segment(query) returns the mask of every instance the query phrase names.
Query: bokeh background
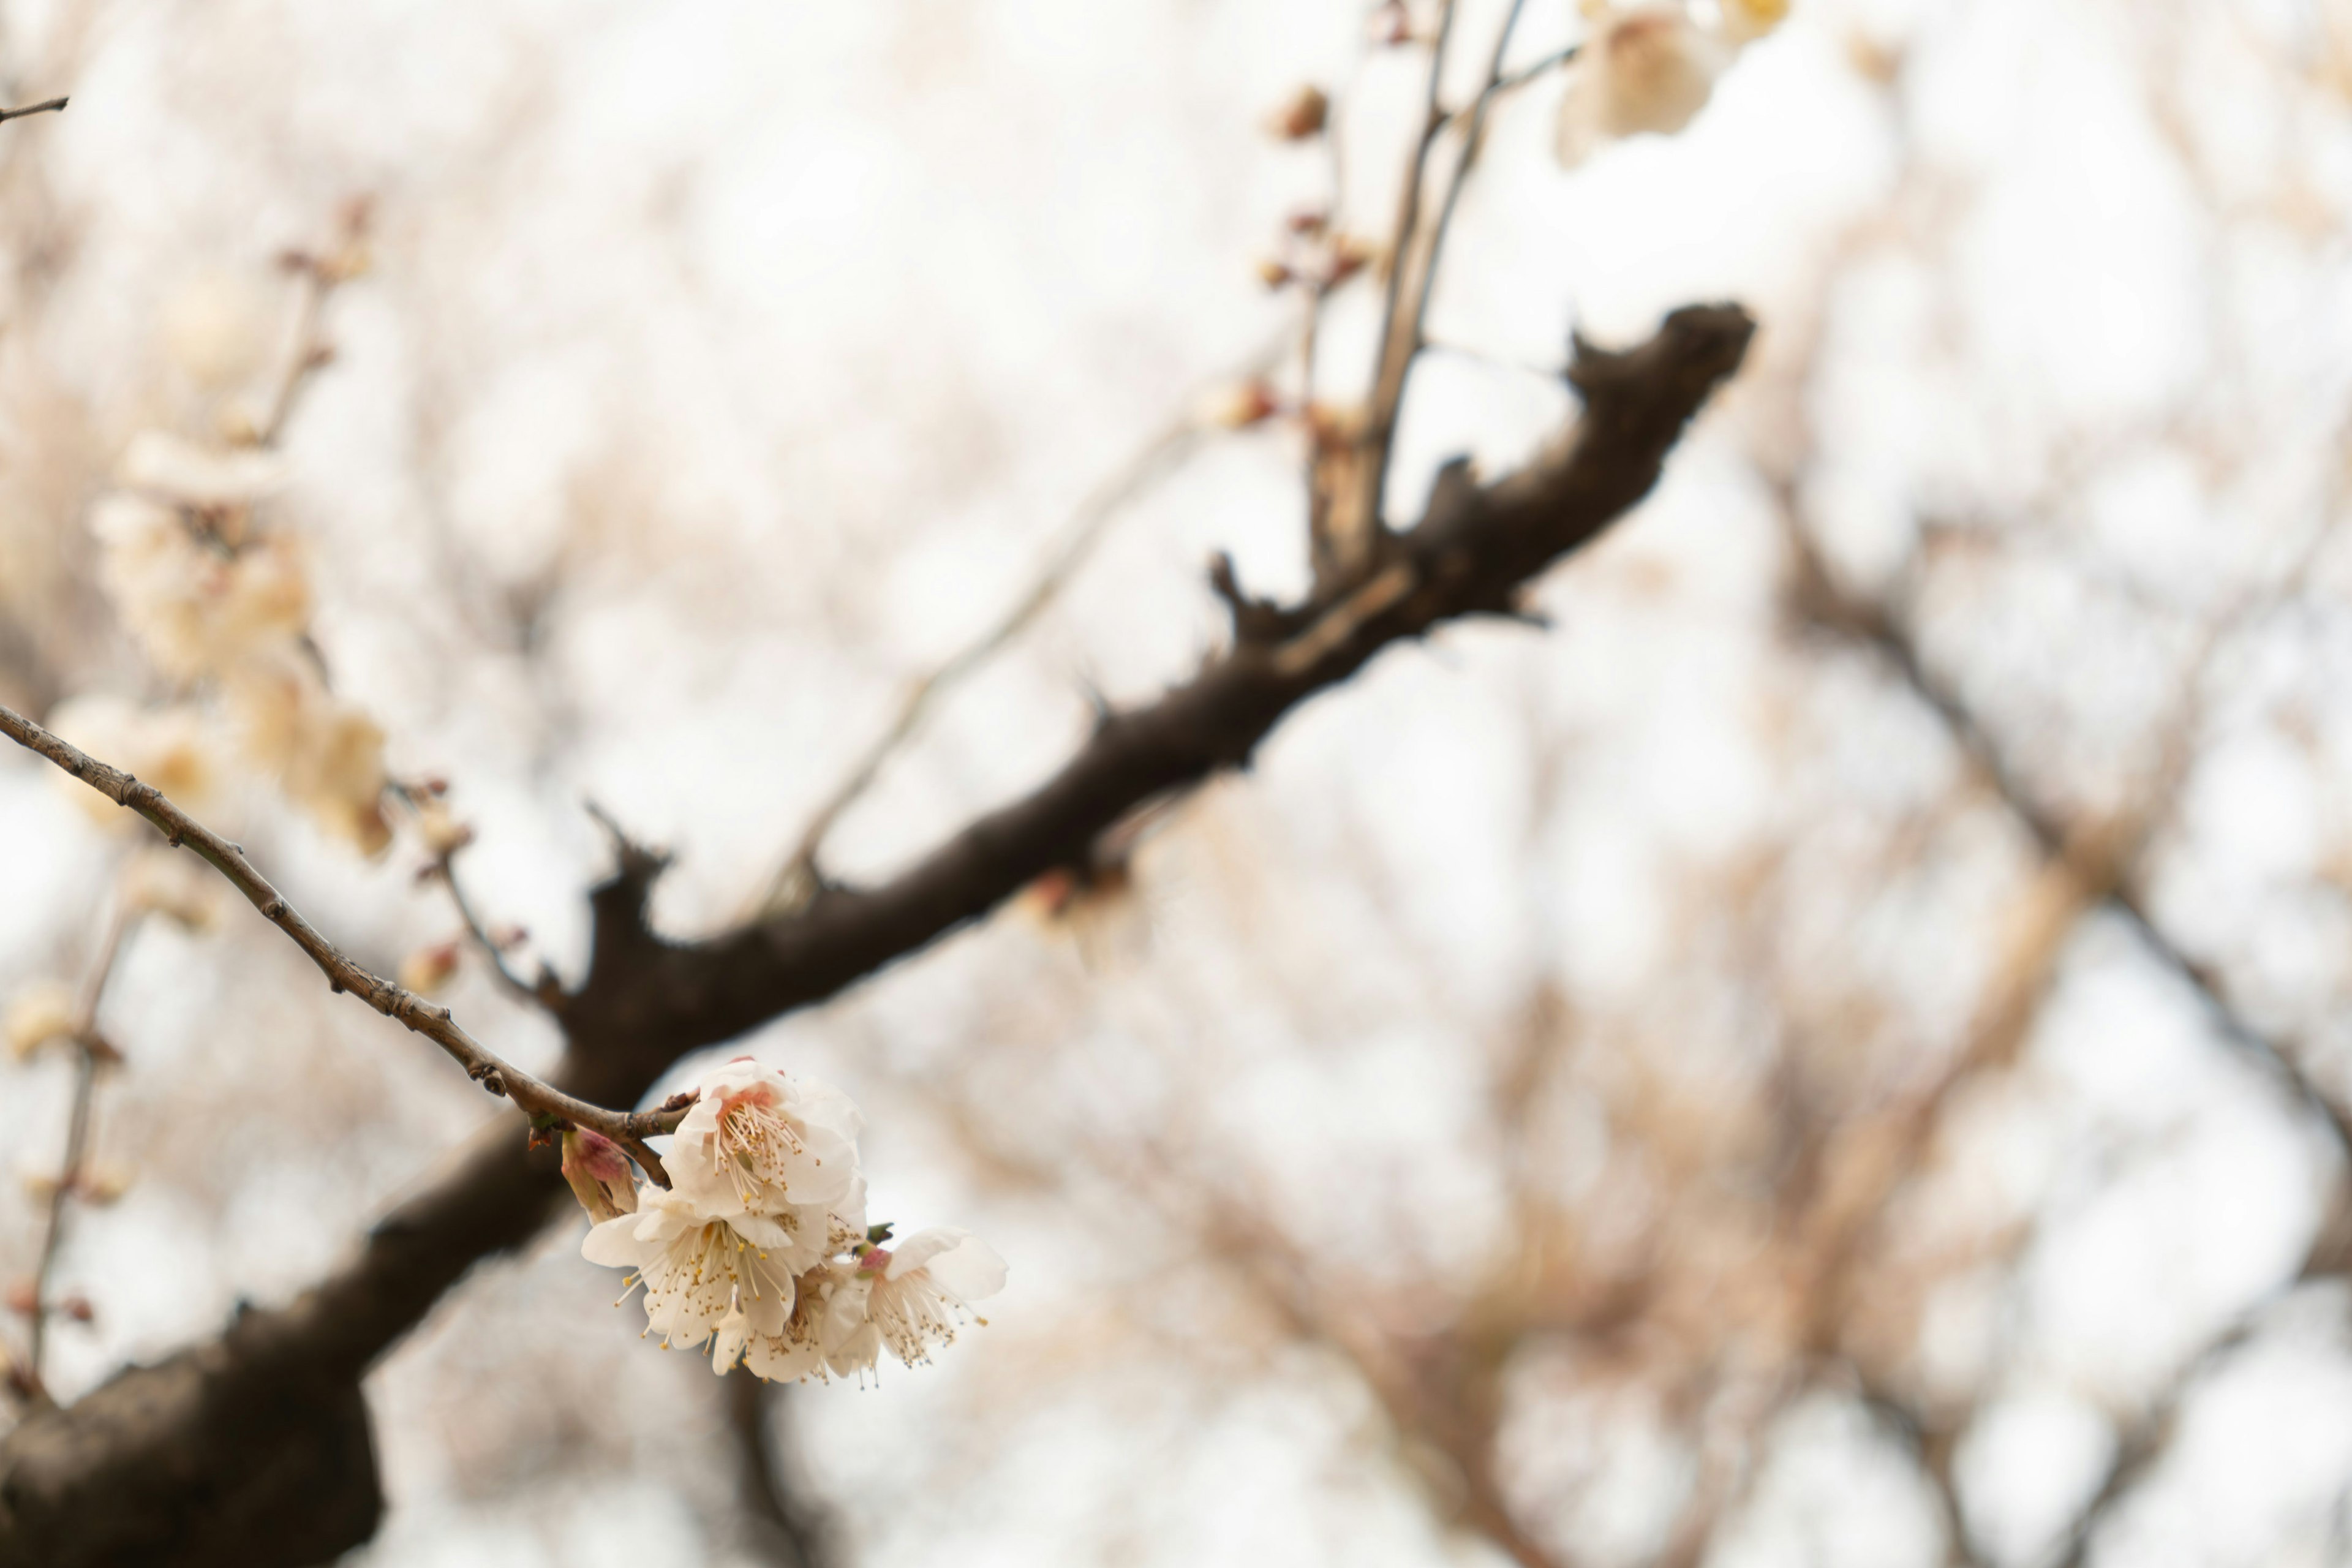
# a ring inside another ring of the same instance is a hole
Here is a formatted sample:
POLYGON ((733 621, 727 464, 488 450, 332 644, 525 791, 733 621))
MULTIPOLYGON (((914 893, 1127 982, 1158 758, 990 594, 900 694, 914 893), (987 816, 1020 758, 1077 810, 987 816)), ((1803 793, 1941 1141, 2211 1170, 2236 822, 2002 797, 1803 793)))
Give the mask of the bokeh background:
MULTIPOLYGON (((744 1480, 747 1419, 795 1505, 822 1515, 829 1563, 2297 1564, 2352 1562, 2352 1215, 2346 1213, 2352 961, 2352 9, 2336 0, 1800 0, 1681 136, 1633 138, 1567 172, 1551 156, 1558 72, 1505 98, 1451 237, 1390 500, 1409 519, 1447 456, 1505 472, 1565 423, 1567 335, 1629 342, 1677 303, 1736 298, 1763 331, 1642 510, 1542 584, 1547 628, 1481 625, 1391 655, 1282 727, 1253 769, 1159 812, 1096 886, 1051 889, 742 1046, 860 1101, 876 1217, 974 1227, 1013 1260, 1012 1287, 935 1367, 747 1404, 697 1360, 645 1344, 569 1225, 468 1279, 369 1384, 393 1511, 365 1565, 774 1562, 744 1480)), ((676 854, 655 906, 667 930, 707 931, 744 914, 913 682, 991 630, 1087 527, 1095 545, 1003 649, 947 691, 828 842, 835 876, 877 875, 1045 773, 1108 703, 1147 700, 1224 635, 1202 565, 1223 548, 1261 593, 1306 583, 1297 428, 1204 429, 1197 412, 1297 335, 1299 305, 1255 279, 1291 208, 1331 199, 1329 149, 1269 139, 1264 116, 1304 81, 1336 93, 1341 226, 1386 235, 1425 56, 1370 46, 1360 0, 935 0, 176 5, 42 0, 0 5, 0 87, 72 108, 0 128, 0 699, 38 713, 76 697, 172 695, 104 591, 90 521, 143 432, 215 441, 289 352, 302 287, 274 263, 368 201, 367 269, 331 290, 263 518, 305 551, 320 659, 404 777, 446 776, 472 899, 530 932, 517 961, 576 974, 608 846, 585 803, 676 854), (1108 513, 1088 495, 1163 454, 1108 513)), ((238 910, 205 933, 142 926, 110 991, 96 1150, 127 1185, 75 1215, 58 1276, 94 1313, 56 1330, 45 1371, 64 1397, 302 1288, 497 1110, 432 1050, 325 993, 290 946, 238 910)), ((80 971, 127 842, 22 756, 0 761, 0 994, 80 971)), ((368 859, 253 774, 224 785, 222 817, 317 922, 380 970, 460 929, 409 837, 368 859)), ((7 1163, 35 1181, 59 1163, 70 1069, 47 1054, 0 1068, 7 1163)), ((467 958, 446 997, 493 1047, 543 1068, 557 1037, 467 958)), ((1374 301, 1361 286, 1331 306, 1316 395, 1360 396, 1374 301)), ((1531 63, 1577 36, 1568 0, 1530 0, 1510 58, 1531 63)), ((46 1205, 0 1197, 0 1273, 30 1271, 46 1205)), ((1464 93, 1504 7, 1462 0, 1464 93)))

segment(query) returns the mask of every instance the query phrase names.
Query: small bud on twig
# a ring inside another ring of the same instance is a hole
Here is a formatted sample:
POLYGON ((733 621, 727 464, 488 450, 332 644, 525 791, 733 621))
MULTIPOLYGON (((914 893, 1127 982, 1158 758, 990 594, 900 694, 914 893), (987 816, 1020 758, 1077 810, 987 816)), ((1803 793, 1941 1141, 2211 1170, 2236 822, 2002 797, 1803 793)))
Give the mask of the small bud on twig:
POLYGON ((1320 89, 1310 84, 1301 87, 1267 119, 1266 128, 1270 134, 1286 141, 1298 142, 1318 135, 1327 128, 1330 100, 1320 89))
POLYGON ((567 1184, 593 1223, 600 1223, 636 1210, 637 1201, 629 1160, 617 1144, 595 1132, 572 1129, 562 1133, 562 1171, 567 1184))

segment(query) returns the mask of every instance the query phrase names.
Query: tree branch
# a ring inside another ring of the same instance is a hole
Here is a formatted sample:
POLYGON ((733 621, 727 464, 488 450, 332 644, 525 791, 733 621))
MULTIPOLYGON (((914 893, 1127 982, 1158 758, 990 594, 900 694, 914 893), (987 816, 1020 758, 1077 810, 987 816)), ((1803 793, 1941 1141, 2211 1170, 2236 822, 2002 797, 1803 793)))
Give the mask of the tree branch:
POLYGON ((0 705, 0 731, 156 826, 173 847, 187 847, 216 869, 312 960, 337 993, 352 993, 380 1012, 437 1044, 490 1094, 510 1098, 519 1108, 538 1117, 552 1118, 598 1131, 626 1148, 656 1184, 668 1185, 658 1158, 643 1139, 673 1131, 684 1112, 628 1113, 611 1111, 566 1093, 507 1062, 476 1040, 456 1022, 449 1008, 435 1005, 358 964, 332 945, 252 866, 240 847, 202 826, 151 784, 90 756, 13 710, 0 705))
MULTIPOLYGON (((982 817, 901 875, 870 890, 825 890, 803 909, 693 944, 666 942, 646 924, 646 900, 663 861, 624 843, 616 873, 589 895, 594 927, 588 978, 553 1009, 572 1045, 558 1079, 593 1101, 633 1103, 677 1057, 825 997, 991 910, 1043 873, 1081 858, 1097 836, 1141 803, 1245 761, 1286 712, 1351 675, 1384 648, 1470 615, 1507 615, 1517 592, 1559 558, 1590 542, 1648 493, 1690 417, 1742 362, 1754 325, 1736 306, 1676 310, 1650 342, 1621 354, 1580 345, 1569 376, 1586 398, 1585 418, 1546 458, 1487 488, 1450 467, 1418 529, 1385 541, 1380 588, 1282 611, 1279 635, 1244 637, 1152 707, 1109 718, 1063 770, 1024 799, 982 817)), ((358 1377, 475 1262, 535 1235, 563 1193, 551 1160, 496 1126, 477 1142, 462 1164, 376 1226, 356 1258, 284 1309, 246 1313, 220 1337, 151 1367, 131 1368, 74 1406, 37 1414, 0 1442, 0 1568, 97 1568, 133 1561, 203 1568, 299 1568, 368 1538, 381 1512, 358 1377)), ((222 856, 250 899, 283 903, 235 853, 222 856)), ((155 821, 156 792, 118 774, 120 795, 155 821)))

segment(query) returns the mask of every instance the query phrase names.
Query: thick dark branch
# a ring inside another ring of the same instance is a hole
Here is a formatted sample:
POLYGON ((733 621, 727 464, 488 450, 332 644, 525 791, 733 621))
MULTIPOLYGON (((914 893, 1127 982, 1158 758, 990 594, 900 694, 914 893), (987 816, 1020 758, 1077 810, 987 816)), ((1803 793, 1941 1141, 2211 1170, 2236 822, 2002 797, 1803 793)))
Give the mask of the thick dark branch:
MULTIPOLYGON (((1653 340, 1624 354, 1580 347, 1570 377, 1586 400, 1585 417, 1559 450, 1524 472, 1482 489, 1457 465, 1443 476, 1426 518, 1412 533, 1385 540, 1367 574, 1320 602, 1281 613, 1278 636, 1245 637, 1153 707, 1108 719, 1079 754, 1032 795, 980 819, 898 878, 874 889, 826 891, 803 910, 694 944, 667 942, 646 925, 645 903, 662 860, 624 843, 619 871, 590 894, 596 928, 588 980, 557 1009, 572 1047, 558 1083, 597 1104, 632 1103, 681 1055, 824 997, 991 910, 1046 870, 1081 861, 1097 836, 1141 804, 1245 761, 1284 713, 1358 670, 1383 648, 1463 616, 1511 613, 1516 595, 1549 564, 1591 541, 1648 493, 1685 424, 1744 357, 1753 322, 1735 306, 1677 310, 1653 340)), ((551 1155, 529 1153, 503 1123, 489 1129, 461 1165, 376 1227, 357 1258, 287 1308, 245 1314, 221 1337, 153 1367, 131 1369, 76 1405, 29 1418, 0 1445, 0 1568, 94 1568, 126 1563, 298 1568, 368 1538, 381 1511, 357 1380, 474 1262, 529 1239, 562 1195, 551 1155)))
POLYGON ((1408 534, 1385 536, 1367 571, 1318 603, 1283 615, 1279 638, 1244 637, 1152 706, 1107 718, 1083 750, 1033 795, 979 819, 894 880, 868 889, 827 889, 803 909, 693 944, 667 944, 620 923, 609 950, 601 938, 585 984, 562 1010, 575 1039, 621 1037, 667 1055, 737 1036, 784 1012, 820 1000, 990 910, 1041 874, 1083 861, 1093 840, 1139 803, 1247 763, 1258 744, 1292 708, 1349 678, 1384 648, 1466 616, 1512 614, 1518 591, 1556 560, 1589 542, 1648 492, 1688 418, 1741 362, 1753 324, 1736 306, 1676 310, 1653 340, 1624 354, 1580 344, 1570 375, 1587 405, 1574 435, 1544 460, 1488 488, 1476 486, 1459 464, 1442 475, 1427 517, 1408 534))

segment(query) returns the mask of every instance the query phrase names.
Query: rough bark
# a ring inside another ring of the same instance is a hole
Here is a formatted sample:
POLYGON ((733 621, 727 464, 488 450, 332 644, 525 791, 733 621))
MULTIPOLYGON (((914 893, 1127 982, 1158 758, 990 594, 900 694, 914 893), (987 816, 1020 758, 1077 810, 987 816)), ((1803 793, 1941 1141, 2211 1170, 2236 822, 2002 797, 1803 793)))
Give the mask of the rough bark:
MULTIPOLYGON (((1234 644, 1154 704, 1109 717, 1062 770, 1027 796, 978 819, 895 879, 868 889, 825 889, 803 908, 698 942, 668 942, 646 925, 646 897, 661 862, 625 844, 618 873, 590 894, 596 927, 587 978, 555 1008, 571 1045, 562 1087, 602 1105, 633 1104, 678 1057, 826 997, 989 911, 1043 873, 1081 862, 1098 836, 1140 805, 1246 762, 1291 709, 1350 677, 1383 649, 1465 616, 1512 613, 1524 588, 1551 563, 1593 540, 1650 491, 1686 423, 1743 359, 1754 325, 1737 306, 1678 310, 1646 343, 1617 354, 1579 343, 1570 375, 1586 410, 1559 447, 1523 471, 1482 488, 1460 464, 1442 474, 1426 513, 1410 531, 1383 537, 1365 571, 1306 605, 1286 608, 1247 599, 1220 574, 1236 618, 1234 644)), ((562 1189, 548 1155, 526 1153, 518 1123, 501 1120, 444 1178, 374 1227, 353 1259, 286 1308, 245 1312, 220 1336, 153 1366, 130 1368, 79 1403, 31 1416, 0 1443, 0 1568, 106 1568, 120 1563, 285 1568, 325 1560, 371 1536, 382 1511, 359 1379, 474 1263, 521 1244, 545 1224, 562 1189)))

